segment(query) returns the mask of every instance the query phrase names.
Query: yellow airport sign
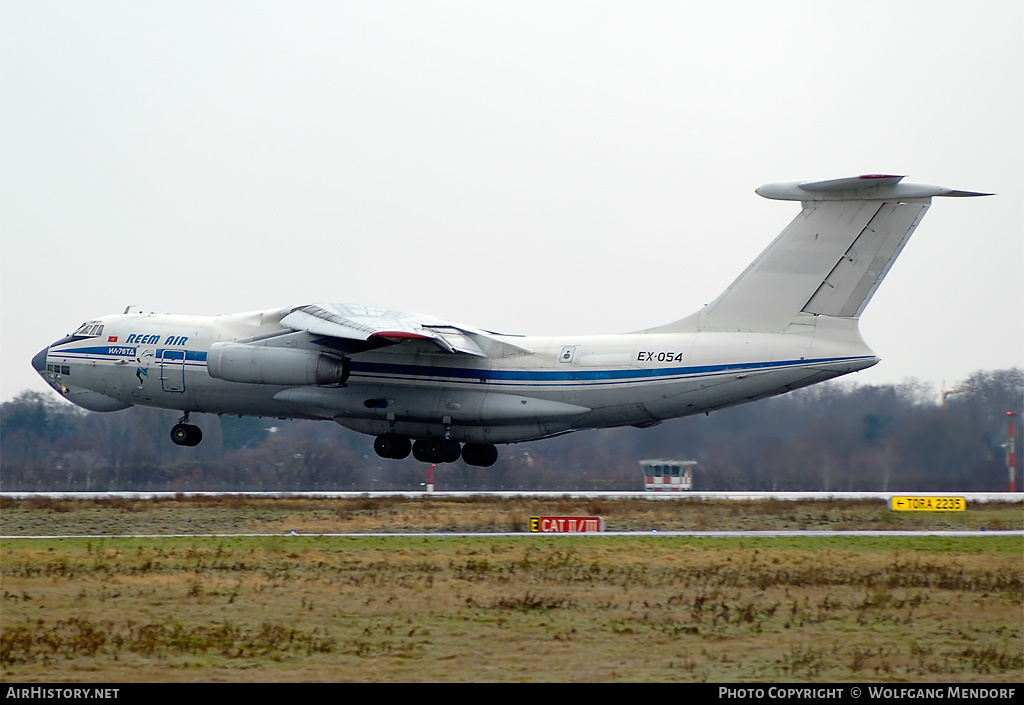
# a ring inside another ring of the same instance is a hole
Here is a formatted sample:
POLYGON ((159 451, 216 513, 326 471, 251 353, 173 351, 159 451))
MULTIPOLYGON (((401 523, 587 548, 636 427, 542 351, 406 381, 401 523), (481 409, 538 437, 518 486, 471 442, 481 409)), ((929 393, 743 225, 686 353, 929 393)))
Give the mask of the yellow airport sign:
POLYGON ((892 511, 965 511, 966 507, 965 497, 953 496, 892 496, 890 500, 890 507, 892 511))

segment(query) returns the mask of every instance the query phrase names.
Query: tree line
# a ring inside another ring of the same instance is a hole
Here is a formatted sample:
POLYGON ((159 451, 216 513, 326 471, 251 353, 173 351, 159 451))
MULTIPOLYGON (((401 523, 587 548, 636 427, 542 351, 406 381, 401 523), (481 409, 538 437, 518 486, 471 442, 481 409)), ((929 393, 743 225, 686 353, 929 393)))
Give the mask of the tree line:
MULTIPOLYGON (((912 380, 899 385, 859 386, 831 382, 752 404, 673 421, 643 430, 631 428, 586 431, 541 441, 499 447, 500 459, 492 468, 475 468, 461 462, 436 466, 433 479, 437 490, 641 490, 639 460, 648 458, 695 459, 694 489, 752 491, 1006 491, 1009 482, 1006 442, 1011 419, 1017 429, 1016 480, 1021 486, 1023 372, 1015 369, 978 372, 953 386, 957 393, 943 395, 931 386, 912 380)), ((167 436, 179 413, 138 407, 108 414, 83 411, 52 394, 27 391, 0 406, 0 491, 402 491, 422 489, 429 467, 414 460, 384 460, 374 454, 371 437, 351 432, 329 421, 291 421, 192 414, 205 433, 203 443, 194 449, 175 446, 167 436)))

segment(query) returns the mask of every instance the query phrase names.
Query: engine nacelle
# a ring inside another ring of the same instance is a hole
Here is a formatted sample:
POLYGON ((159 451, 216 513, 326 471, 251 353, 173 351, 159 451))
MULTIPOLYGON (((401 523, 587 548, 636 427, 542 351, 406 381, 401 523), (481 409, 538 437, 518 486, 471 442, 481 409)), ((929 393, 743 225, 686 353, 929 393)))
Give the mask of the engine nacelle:
POLYGON ((348 359, 328 356, 315 351, 235 343, 216 343, 211 346, 207 359, 208 371, 211 377, 232 382, 289 386, 312 385, 343 385, 350 374, 348 359))

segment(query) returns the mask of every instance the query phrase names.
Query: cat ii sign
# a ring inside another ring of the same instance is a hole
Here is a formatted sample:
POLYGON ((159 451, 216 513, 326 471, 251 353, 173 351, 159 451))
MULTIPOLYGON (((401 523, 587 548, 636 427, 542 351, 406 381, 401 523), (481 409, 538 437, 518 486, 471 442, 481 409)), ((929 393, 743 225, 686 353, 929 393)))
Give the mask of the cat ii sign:
POLYGON ((530 532, 551 533, 587 533, 604 531, 604 520, 600 517, 530 517, 530 532))

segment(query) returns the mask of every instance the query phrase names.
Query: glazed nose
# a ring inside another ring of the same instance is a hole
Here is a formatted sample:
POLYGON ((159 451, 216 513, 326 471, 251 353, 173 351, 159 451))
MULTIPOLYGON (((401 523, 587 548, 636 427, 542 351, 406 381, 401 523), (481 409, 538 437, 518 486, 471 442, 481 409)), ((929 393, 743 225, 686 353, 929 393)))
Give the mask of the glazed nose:
POLYGON ((38 352, 32 359, 32 365, 37 372, 42 373, 46 372, 46 361, 49 349, 49 345, 47 347, 38 352))

